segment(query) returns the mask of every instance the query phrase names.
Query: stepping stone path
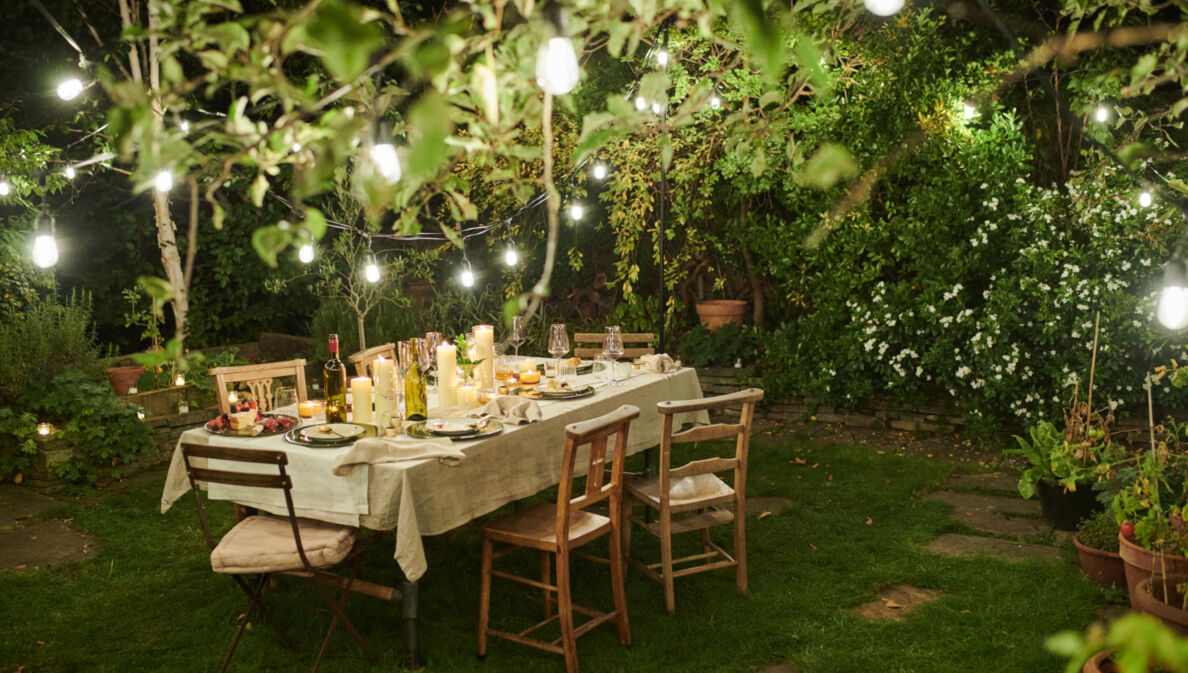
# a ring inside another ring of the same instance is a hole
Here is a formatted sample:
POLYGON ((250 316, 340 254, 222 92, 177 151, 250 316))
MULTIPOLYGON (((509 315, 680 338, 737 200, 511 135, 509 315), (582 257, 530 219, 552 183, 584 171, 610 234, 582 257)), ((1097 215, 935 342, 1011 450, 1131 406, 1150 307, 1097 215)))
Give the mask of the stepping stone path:
POLYGON ((36 520, 31 518, 60 505, 59 501, 15 485, 0 485, 0 572, 10 572, 73 562, 87 558, 94 553, 97 547, 94 538, 75 529, 66 521, 54 519, 36 520))
POLYGON ((921 588, 908 585, 897 584, 884 587, 879 593, 879 599, 850 608, 851 611, 866 619, 874 621, 901 621, 907 614, 923 605, 937 600, 943 596, 943 592, 938 590, 921 588))
POLYGON ((1038 534, 1051 530, 1040 518, 1040 507, 1038 502, 1000 496, 941 491, 928 494, 925 499, 946 503, 954 508, 949 518, 960 521, 966 525, 977 530, 998 535, 1017 536, 1025 536, 1038 534))
POLYGON ((1056 547, 985 537, 955 534, 945 534, 923 546, 927 551, 952 556, 966 556, 982 554, 996 557, 1011 562, 1020 562, 1035 559, 1040 559, 1052 562, 1059 562, 1062 558, 1062 552, 1056 547))

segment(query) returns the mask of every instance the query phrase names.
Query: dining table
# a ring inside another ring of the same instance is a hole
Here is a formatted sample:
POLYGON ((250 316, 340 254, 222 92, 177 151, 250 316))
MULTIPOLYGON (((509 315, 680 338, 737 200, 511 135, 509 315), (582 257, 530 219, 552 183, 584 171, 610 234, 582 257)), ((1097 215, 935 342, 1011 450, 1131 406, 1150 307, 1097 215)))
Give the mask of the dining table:
MULTIPOLYGON (((594 395, 578 399, 539 399, 540 421, 520 425, 504 424, 500 434, 451 444, 461 452, 462 459, 445 461, 431 456, 409 460, 355 464, 344 469, 339 459, 351 446, 326 448, 297 445, 278 435, 256 437, 213 433, 202 427, 183 432, 172 456, 161 498, 161 512, 167 511, 190 487, 180 446, 185 443, 286 452, 297 516, 381 531, 395 530, 396 545, 393 557, 404 575, 399 591, 407 649, 406 662, 415 669, 420 657, 418 614, 419 581, 429 569, 421 536, 443 534, 517 500, 531 496, 559 483, 566 425, 604 415, 627 403, 640 408, 640 417, 630 425, 627 449, 629 456, 659 445, 662 419, 656 408, 658 402, 702 398, 696 371, 688 366, 658 374, 619 362, 619 385, 613 385, 602 373, 575 376, 571 387, 592 386, 594 395)), ((283 499, 263 498, 257 489, 211 484, 206 496, 276 514, 288 515, 283 499)), ((458 410, 437 408, 435 395, 429 395, 429 419, 458 414, 458 410)), ((674 418, 676 424, 709 422, 705 411, 674 418)), ((415 440, 402 436, 394 439, 404 445, 415 440)), ((306 423, 322 422, 316 417, 306 423)))

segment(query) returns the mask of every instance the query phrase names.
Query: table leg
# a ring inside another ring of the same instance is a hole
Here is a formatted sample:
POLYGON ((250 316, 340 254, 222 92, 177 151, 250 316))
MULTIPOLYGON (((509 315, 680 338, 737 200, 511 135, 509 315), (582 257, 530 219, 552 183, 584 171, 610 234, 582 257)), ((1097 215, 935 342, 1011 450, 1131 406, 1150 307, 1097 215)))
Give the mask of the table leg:
POLYGON ((421 666, 419 646, 418 621, 419 608, 418 601, 419 582, 404 579, 402 586, 402 613, 404 621, 407 653, 405 659, 406 670, 416 670, 421 666))

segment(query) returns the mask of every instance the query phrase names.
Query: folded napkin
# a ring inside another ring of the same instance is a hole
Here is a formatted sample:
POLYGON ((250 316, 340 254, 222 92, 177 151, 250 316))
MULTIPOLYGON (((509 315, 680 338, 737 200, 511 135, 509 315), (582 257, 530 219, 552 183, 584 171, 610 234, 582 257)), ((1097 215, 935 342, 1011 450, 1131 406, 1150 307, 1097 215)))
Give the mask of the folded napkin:
POLYGON ((455 466, 465 458, 464 453, 449 439, 432 440, 382 438, 361 438, 346 452, 336 458, 332 470, 335 475, 342 476, 350 473, 357 465, 387 463, 436 458, 444 465, 455 466))
POLYGON ((677 370, 679 366, 671 357, 666 354, 661 353, 640 356, 637 361, 643 369, 653 373, 661 374, 677 370))
POLYGON ((475 410, 470 415, 476 417, 487 415, 509 424, 518 425, 539 422, 542 418, 542 413, 538 403, 529 399, 513 396, 501 396, 493 399, 482 407, 475 410))

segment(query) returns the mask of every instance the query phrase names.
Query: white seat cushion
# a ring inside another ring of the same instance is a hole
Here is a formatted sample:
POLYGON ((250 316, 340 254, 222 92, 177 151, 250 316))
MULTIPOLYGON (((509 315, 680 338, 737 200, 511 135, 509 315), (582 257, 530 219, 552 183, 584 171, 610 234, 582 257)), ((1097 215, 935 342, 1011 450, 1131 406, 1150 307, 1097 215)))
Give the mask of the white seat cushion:
MULTIPOLYGON (((261 573, 304 569, 294 538, 290 521, 287 517, 251 516, 240 522, 223 537, 211 554, 211 565, 214 572, 230 574, 261 573)), ((326 568, 337 564, 347 556, 355 541, 355 528, 310 519, 298 518, 302 546, 311 565, 318 568, 326 568)))
MULTIPOLYGON (((733 496, 734 490, 720 478, 713 474, 700 474, 675 480, 669 486, 670 505, 675 507, 715 498, 733 496)), ((659 477, 653 477, 646 479, 633 479, 627 482, 627 488, 633 493, 659 504, 659 477)))

